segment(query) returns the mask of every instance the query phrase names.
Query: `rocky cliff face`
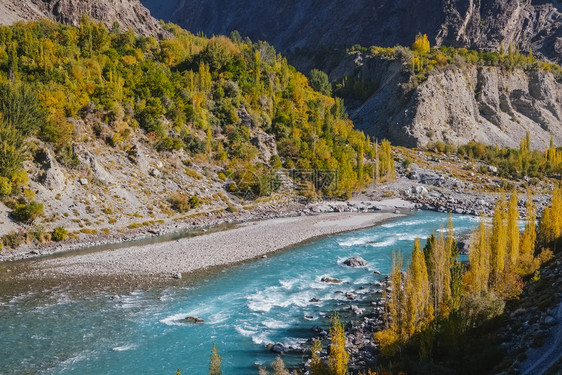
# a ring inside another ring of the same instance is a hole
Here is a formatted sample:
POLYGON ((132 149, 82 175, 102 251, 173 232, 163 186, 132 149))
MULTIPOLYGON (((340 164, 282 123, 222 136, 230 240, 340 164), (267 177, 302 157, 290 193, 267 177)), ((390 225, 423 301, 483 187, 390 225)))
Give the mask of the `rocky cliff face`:
POLYGON ((371 82, 377 90, 365 101, 351 104, 351 115, 357 127, 379 138, 389 138, 393 143, 409 146, 419 146, 436 141, 458 144, 463 144, 473 140, 489 144, 517 147, 528 130, 532 136, 532 148, 544 149, 548 145, 551 133, 557 145, 562 144, 562 85, 551 73, 543 71, 526 72, 521 70, 507 71, 499 67, 481 67, 473 65, 451 66, 431 72, 426 80, 413 90, 407 90, 410 75, 401 61, 361 56, 357 54, 351 56, 332 73, 332 78, 338 79, 350 72, 357 77, 371 82))
POLYGON ((0 23, 7 24, 22 20, 34 20, 42 18, 50 18, 65 24, 78 25, 83 14, 87 14, 93 19, 99 22, 103 22, 109 27, 116 21, 123 27, 130 27, 139 34, 150 36, 166 35, 158 21, 151 16, 149 11, 137 0, 110 0, 106 1, 94 0, 32 0, 28 1, 10 0, 0 0, 0 23))
POLYGON ((389 46, 411 44, 417 32, 427 33, 434 44, 497 50, 503 42, 506 47, 512 43, 527 53, 530 49, 551 60, 562 61, 562 15, 559 2, 530 0, 446 0, 384 0, 378 1, 358 0, 351 2, 336 0, 319 1, 315 0, 296 0, 261 2, 246 0, 235 1, 217 0, 141 0, 153 13, 156 17, 174 22, 194 32, 202 31, 208 34, 226 34, 235 29, 255 40, 266 40, 285 52, 301 47, 310 49, 320 46, 349 46, 353 44, 389 46))

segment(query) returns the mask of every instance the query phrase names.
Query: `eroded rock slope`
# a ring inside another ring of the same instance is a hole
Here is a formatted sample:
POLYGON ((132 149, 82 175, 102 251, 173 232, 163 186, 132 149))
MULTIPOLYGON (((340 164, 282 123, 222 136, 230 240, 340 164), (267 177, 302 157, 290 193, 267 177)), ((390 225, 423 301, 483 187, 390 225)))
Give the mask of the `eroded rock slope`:
POLYGON ((532 136, 531 148, 543 149, 549 144, 552 133, 556 145, 562 144, 562 85, 551 72, 543 71, 525 71, 518 69, 510 71, 495 66, 454 65, 434 70, 423 83, 413 89, 409 88, 410 73, 400 60, 390 60, 372 56, 360 56, 351 54, 344 63, 333 71, 331 79, 338 80, 347 75, 370 81, 375 90, 369 98, 351 105, 351 115, 357 127, 379 138, 389 138, 393 143, 409 146, 423 146, 429 142, 442 141, 455 144, 464 144, 471 140, 503 146, 517 147, 528 130, 532 136))
POLYGON ((50 18, 62 23, 77 26, 84 13, 96 21, 103 22, 109 27, 116 21, 123 27, 130 27, 139 34, 150 36, 156 36, 160 34, 165 34, 157 20, 151 16, 150 11, 143 6, 139 0, 109 0, 105 1, 95 0, 30 0, 26 1, 16 0, 0 0, 0 23, 7 24, 23 20, 36 20, 42 18, 50 18))

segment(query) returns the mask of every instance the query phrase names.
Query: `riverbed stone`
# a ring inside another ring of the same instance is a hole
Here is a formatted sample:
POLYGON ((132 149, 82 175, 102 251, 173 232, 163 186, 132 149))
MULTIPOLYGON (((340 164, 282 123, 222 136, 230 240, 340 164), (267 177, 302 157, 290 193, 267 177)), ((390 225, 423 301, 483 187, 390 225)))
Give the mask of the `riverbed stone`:
POLYGON ((369 264, 366 260, 359 256, 355 256, 347 259, 343 262, 346 265, 350 267, 363 267, 368 265, 369 264))

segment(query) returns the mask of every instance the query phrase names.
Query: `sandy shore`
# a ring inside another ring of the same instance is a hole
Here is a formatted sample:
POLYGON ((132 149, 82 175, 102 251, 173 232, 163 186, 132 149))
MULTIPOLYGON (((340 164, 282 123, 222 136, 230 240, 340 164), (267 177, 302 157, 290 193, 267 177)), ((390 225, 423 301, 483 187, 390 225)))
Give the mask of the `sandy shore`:
POLYGON ((33 274, 45 276, 100 276, 171 277, 175 272, 186 273, 211 267, 230 264, 262 256, 268 253, 295 245, 311 238, 374 226, 386 219, 401 216, 393 213, 352 213, 346 212, 307 216, 291 217, 245 223, 233 229, 174 241, 142 246, 136 246, 108 251, 104 251, 36 261, 33 266, 33 274))

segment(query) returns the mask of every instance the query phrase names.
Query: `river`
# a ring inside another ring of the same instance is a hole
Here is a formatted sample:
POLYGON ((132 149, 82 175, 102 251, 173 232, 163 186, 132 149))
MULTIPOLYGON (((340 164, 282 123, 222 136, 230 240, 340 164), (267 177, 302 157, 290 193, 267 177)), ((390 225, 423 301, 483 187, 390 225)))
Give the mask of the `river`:
MULTIPOLYGON (((223 374, 228 375, 257 374, 257 365, 271 362, 276 357, 264 346, 278 342, 292 346, 313 336, 312 326, 329 327, 329 314, 335 310, 343 310, 351 304, 367 305, 377 287, 374 283, 390 271, 393 250, 401 250, 407 263, 415 237, 426 238, 430 233, 446 226, 448 215, 427 211, 418 211, 409 216, 388 221, 377 227, 327 237, 300 245, 288 251, 277 252, 264 259, 245 263, 200 276, 197 280, 157 288, 125 290, 118 296, 81 286, 64 285, 44 287, 37 285, 24 293, 0 295, 0 374, 174 374, 179 367, 183 374, 207 374, 211 347, 215 342, 223 359, 223 374), (351 268, 341 264, 345 259, 357 254, 370 262, 365 268, 351 268), (186 316, 198 316, 205 320, 205 324, 192 324, 181 322, 186 316), (359 292, 359 301, 348 301, 343 293, 350 291, 359 292), (320 281, 323 275, 343 280, 340 285, 320 281), (320 302, 311 302, 311 298, 319 298, 320 302)), ((477 225, 478 218, 454 214, 455 233, 465 233, 477 225)), ((294 363, 301 361, 299 356, 288 356, 286 361, 294 363)))

